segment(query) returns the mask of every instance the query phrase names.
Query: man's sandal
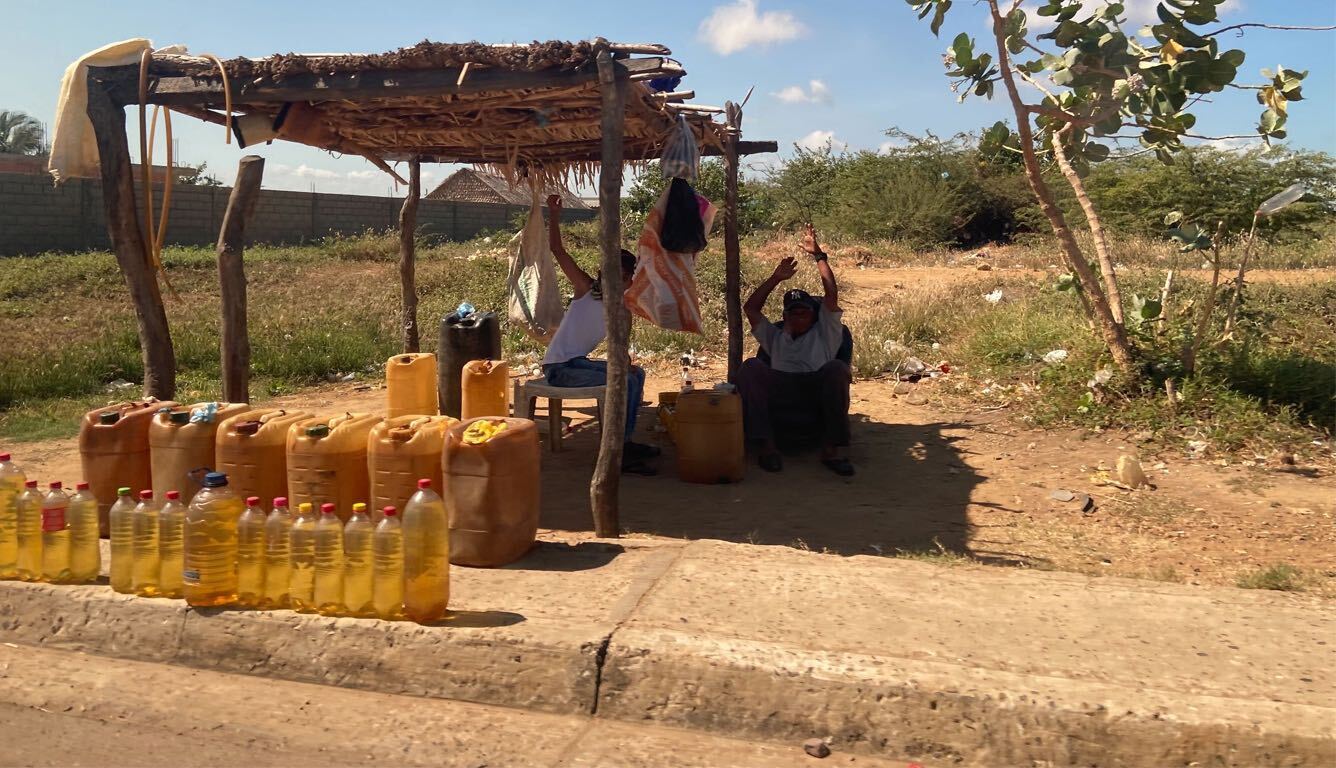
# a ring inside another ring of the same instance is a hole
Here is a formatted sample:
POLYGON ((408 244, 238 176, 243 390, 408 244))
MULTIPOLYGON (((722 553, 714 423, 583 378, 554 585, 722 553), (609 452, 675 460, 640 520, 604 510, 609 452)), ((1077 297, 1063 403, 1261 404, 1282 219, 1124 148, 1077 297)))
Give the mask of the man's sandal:
POLYGON ((832 458, 822 459, 822 464, 836 474, 843 477, 851 477, 856 473, 853 465, 847 458, 841 457, 832 458))

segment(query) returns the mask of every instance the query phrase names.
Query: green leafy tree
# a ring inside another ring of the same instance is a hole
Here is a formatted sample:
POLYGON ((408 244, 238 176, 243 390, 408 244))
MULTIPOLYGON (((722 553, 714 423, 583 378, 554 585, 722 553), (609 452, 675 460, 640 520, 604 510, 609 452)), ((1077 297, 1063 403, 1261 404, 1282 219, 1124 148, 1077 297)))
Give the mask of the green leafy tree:
MULTIPOLYGON (((1130 135, 1163 162, 1171 162, 1186 138, 1211 138, 1195 133, 1194 105, 1213 94, 1234 86, 1246 54, 1238 49, 1221 50, 1218 37, 1228 31, 1272 25, 1254 23, 1202 29, 1218 23, 1218 10, 1225 0, 1165 0, 1157 5, 1158 22, 1131 36, 1123 29, 1125 6, 1119 2, 1104 2, 1092 8, 1080 0, 1046 0, 1037 13, 1054 21, 1053 30, 1034 35, 1019 1, 983 0, 991 16, 991 51, 976 51, 975 41, 966 32, 956 36, 944 58, 953 87, 963 101, 969 94, 991 98, 1000 82, 1016 117, 1015 137, 1001 122, 991 129, 990 145, 1020 152, 1028 181, 1075 277, 1072 283, 1117 366, 1127 375, 1138 376, 1137 357, 1127 331, 1118 280, 1097 208, 1085 188, 1084 178, 1090 167, 1111 157, 1109 140, 1130 135), (1050 156, 1071 188, 1091 229, 1096 261, 1085 257, 1043 171, 1040 155, 1050 156), (1029 82, 1044 98, 1026 102, 1018 82, 1029 82)), ((1254 87, 1263 110, 1256 129, 1265 140, 1284 138, 1289 104, 1302 99, 1301 85, 1306 73, 1283 68, 1261 72, 1266 81, 1254 87)), ((931 28, 936 35, 954 2, 950 0, 905 0, 923 19, 932 15, 931 28)))
POLYGON ((6 111, 0 111, 0 153, 31 155, 41 154, 46 150, 43 143, 44 133, 41 123, 30 115, 20 111, 6 111))
POLYGON ((223 183, 216 175, 207 172, 207 162, 202 162, 197 166, 181 165, 180 168, 193 168, 197 172, 192 175, 179 178, 176 182, 188 186, 221 187, 223 183))
MULTIPOLYGON (((1190 221, 1207 222, 1223 221, 1228 232, 1246 231, 1259 204, 1287 182, 1300 182, 1317 197, 1327 200, 1336 199, 1336 158, 1321 152, 1258 147, 1237 153, 1205 147, 1191 147, 1177 155, 1173 164, 1164 164, 1149 154, 1094 165, 1085 181, 1091 198, 1107 223, 1116 230, 1154 238, 1163 234, 1160 218, 1165 211, 1178 210, 1190 221)), ((1310 242, 1336 221, 1336 211, 1322 202, 1301 202, 1259 222, 1258 235, 1269 240, 1291 243, 1310 242)))
MULTIPOLYGON (((663 179, 657 161, 649 164, 637 175, 622 203, 624 215, 636 230, 666 188, 667 180, 663 179)), ((739 229, 743 234, 770 225, 773 210, 770 200, 757 183, 740 176, 738 188, 739 229)), ((725 197, 726 175, 723 161, 714 157, 701 162, 698 180, 693 185, 697 192, 713 202, 722 209, 725 197)), ((722 227, 722 217, 718 221, 722 227)))

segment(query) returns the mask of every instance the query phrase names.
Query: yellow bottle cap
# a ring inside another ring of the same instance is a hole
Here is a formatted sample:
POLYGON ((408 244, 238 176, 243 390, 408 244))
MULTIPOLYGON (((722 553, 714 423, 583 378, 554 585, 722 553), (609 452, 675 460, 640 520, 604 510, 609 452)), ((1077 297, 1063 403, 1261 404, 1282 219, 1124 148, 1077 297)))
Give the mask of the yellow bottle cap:
POLYGON ((367 504, 359 502, 353 504, 352 508, 354 513, 364 513, 367 508, 367 504))
POLYGON ((303 502, 299 504, 299 512, 305 513, 312 511, 313 507, 311 502, 303 502))

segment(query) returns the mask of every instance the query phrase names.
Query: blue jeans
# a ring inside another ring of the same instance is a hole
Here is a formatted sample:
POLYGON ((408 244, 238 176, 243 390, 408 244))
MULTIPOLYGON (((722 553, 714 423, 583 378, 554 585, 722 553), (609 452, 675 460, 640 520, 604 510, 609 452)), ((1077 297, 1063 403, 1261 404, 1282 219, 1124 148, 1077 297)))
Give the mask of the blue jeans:
MULTIPOLYGON (((607 385, 607 362, 603 360, 591 360, 586 357, 579 357, 562 363, 543 365, 543 372, 549 384, 556 387, 585 387, 607 385)), ((628 372, 627 412, 625 430, 625 439, 629 442, 634 432, 639 408, 643 395, 645 376, 642 367, 631 365, 628 372)))

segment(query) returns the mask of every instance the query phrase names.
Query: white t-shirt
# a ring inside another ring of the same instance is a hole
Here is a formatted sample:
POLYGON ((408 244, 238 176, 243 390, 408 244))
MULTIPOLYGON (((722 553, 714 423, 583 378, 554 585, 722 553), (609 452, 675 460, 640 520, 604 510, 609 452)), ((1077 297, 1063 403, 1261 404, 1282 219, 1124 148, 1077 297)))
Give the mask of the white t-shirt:
POLYGON ((561 363, 590 354, 606 338, 606 325, 602 303, 591 289, 579 298, 572 301, 549 345, 542 364, 546 365, 561 363))
POLYGON ((792 373, 815 372, 837 357, 838 351, 843 340, 842 311, 831 311, 823 307, 819 311, 816 323, 805 333, 795 338, 765 318, 751 330, 753 335, 771 358, 771 367, 777 371, 792 373))

